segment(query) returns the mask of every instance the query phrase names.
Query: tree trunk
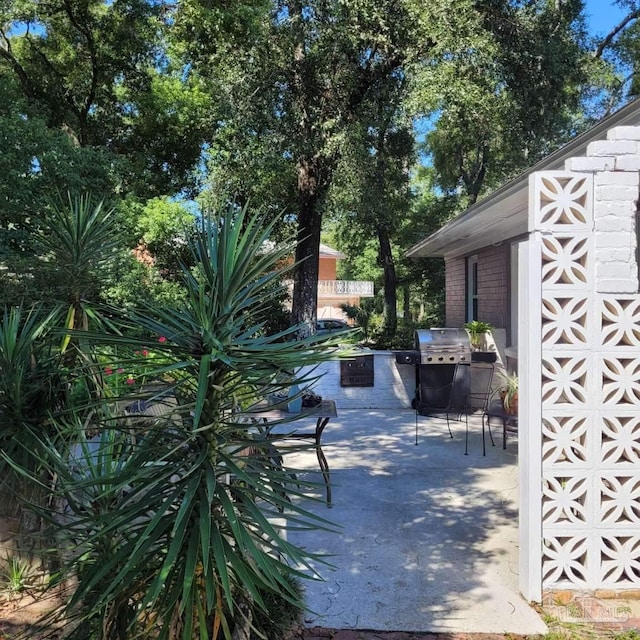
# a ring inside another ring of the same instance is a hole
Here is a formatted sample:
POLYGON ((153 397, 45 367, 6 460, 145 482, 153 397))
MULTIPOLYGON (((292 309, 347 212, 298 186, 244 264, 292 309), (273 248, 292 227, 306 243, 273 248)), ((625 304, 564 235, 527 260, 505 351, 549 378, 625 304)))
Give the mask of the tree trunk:
POLYGON ((411 312, 410 290, 409 286, 405 284, 402 288, 403 298, 403 315, 406 321, 413 320, 411 312))
POLYGON ((384 331, 387 335, 391 335, 395 334, 397 327, 397 292, 396 294, 397 280, 394 261, 392 253, 391 243, 387 229, 383 227, 378 227, 377 232, 380 248, 380 258, 383 268, 384 304, 384 331))
POLYGON ((296 255, 296 266, 294 270, 294 286, 292 306, 292 319, 294 324, 301 324, 307 327, 300 332, 300 337, 315 333, 315 324, 317 317, 317 287, 319 272, 319 249, 321 233, 322 217, 321 213, 318 209, 318 171, 317 162, 312 159, 301 159, 298 165, 298 223, 296 255))
POLYGON ((314 334, 317 316, 317 286, 319 271, 319 250, 322 216, 318 210, 319 190, 323 181, 320 177, 322 161, 321 157, 321 142, 314 133, 314 126, 307 105, 314 91, 312 79, 314 75, 306 57, 306 41, 304 13, 304 6, 302 0, 290 0, 288 7, 294 43, 291 86, 292 96, 298 115, 298 142, 305 151, 298 156, 296 164, 297 172, 297 194, 298 214, 296 260, 293 277, 294 283, 292 306, 292 324, 301 326, 298 337, 314 334))
POLYGON ((251 627, 253 619, 252 610, 252 598, 247 594, 240 594, 237 599, 238 610, 234 618, 234 628, 231 640, 250 640, 251 636, 251 627))

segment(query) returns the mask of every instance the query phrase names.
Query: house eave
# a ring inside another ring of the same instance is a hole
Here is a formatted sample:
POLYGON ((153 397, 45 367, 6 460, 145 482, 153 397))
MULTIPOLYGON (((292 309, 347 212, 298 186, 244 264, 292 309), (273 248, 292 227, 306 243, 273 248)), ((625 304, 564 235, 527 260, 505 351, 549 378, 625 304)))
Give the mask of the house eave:
POLYGON ((498 244, 510 238, 526 233, 527 227, 527 188, 521 188, 520 182, 512 184, 511 190, 499 194, 495 193, 490 197, 483 200, 459 215, 433 234, 415 245, 407 252, 407 256, 412 258, 427 257, 451 257, 470 254, 479 249, 494 244, 498 244), (480 218, 483 224, 477 224, 480 218))
POLYGON ((560 148, 453 219, 437 231, 410 248, 406 255, 413 258, 428 257, 454 257, 471 254, 483 247, 498 244, 526 233, 528 226, 528 187, 529 177, 533 172, 564 169, 565 161, 572 157, 584 155, 588 144, 596 140, 606 139, 607 131, 615 126, 636 125, 640 124, 640 100, 636 99, 580 134, 560 148))

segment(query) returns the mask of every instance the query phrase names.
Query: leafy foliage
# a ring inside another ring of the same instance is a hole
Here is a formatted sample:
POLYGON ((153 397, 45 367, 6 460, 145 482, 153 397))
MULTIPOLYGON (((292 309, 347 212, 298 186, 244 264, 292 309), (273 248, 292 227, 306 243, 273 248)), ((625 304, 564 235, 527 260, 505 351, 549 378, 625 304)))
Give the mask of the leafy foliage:
POLYGON ((542 1, 524 4, 507 2, 488 3, 479 8, 472 3, 464 3, 464 9, 452 16, 447 2, 431 3, 425 12, 431 24, 437 25, 434 50, 434 64, 421 69, 422 77, 414 84, 419 103, 437 112, 436 122, 427 135, 425 147, 432 159, 441 189, 453 194, 462 189, 461 207, 467 206, 514 174, 533 163, 571 135, 585 77, 583 62, 584 45, 581 3, 553 3, 542 1))
POLYGON ((385 105, 392 77, 396 85, 402 74, 403 62, 414 55, 418 43, 426 43, 406 2, 365 2, 354 3, 270 3, 270 12, 261 14, 257 9, 251 22, 252 36, 239 48, 234 38, 234 55, 229 55, 230 45, 205 39, 197 26, 191 28, 201 36, 195 67, 217 87, 224 99, 224 124, 212 140, 210 174, 214 192, 226 194, 242 204, 257 193, 266 195, 266 200, 295 215, 298 237, 292 306, 293 321, 311 324, 315 316, 319 243, 323 216, 327 209, 327 195, 351 136, 372 120, 367 115, 374 105, 385 105), (203 52, 207 52, 206 67, 201 63, 203 52))
POLYGON ((4 261, 8 252, 12 251, 15 260, 30 249, 30 239, 25 230, 25 223, 49 201, 68 191, 79 192, 90 189, 99 198, 112 191, 114 185, 110 156, 101 148, 78 148, 62 130, 48 128, 45 118, 35 105, 21 96, 14 79, 0 72, 0 129, 2 133, 3 152, 0 157, 0 260, 4 261))
POLYGON ((80 3, 52 0, 44 4, 31 0, 11 0, 4 3, 0 28, 0 75, 14 79, 23 97, 36 107, 49 131, 63 131, 77 146, 107 151, 115 166, 122 187, 146 196, 176 191, 194 184, 193 169, 199 158, 205 131, 211 124, 208 118, 211 105, 209 94, 180 67, 173 67, 168 57, 167 28, 172 16, 165 3, 146 0, 131 0, 127 2, 107 2, 95 0, 80 3))
MULTIPOLYGON (((179 193, 216 206, 260 202, 282 228, 273 232, 286 237, 293 225, 299 231, 292 317, 310 323, 315 307, 316 255, 327 212, 357 228, 380 249, 371 260, 384 293, 387 330, 393 331, 398 295, 406 316, 410 291, 413 308, 425 305, 417 271, 439 276, 431 266, 414 266, 401 258, 412 237, 403 222, 414 214, 413 195, 407 188, 417 162, 435 169, 434 193, 450 211, 459 211, 572 135, 603 102, 607 111, 633 92, 638 9, 636 0, 622 2, 629 15, 617 30, 595 42, 587 40, 583 1, 476 2, 435 0, 426 5, 416 0, 294 3, 277 1, 218 3, 186 0, 176 3, 135 0, 130 2, 5 0, 0 21, 0 123, 7 136, 0 192, 1 252, 12 249, 8 275, 15 301, 27 288, 18 275, 29 269, 30 239, 23 226, 52 193, 90 189, 101 198, 113 189, 126 198, 140 197, 139 205, 127 207, 132 219, 142 214, 149 198, 153 209, 174 204, 168 197, 179 193), (413 155, 415 139, 423 145, 420 159, 413 155)), ((181 296, 171 280, 120 259, 120 271, 107 290, 113 301, 129 305, 141 294, 177 304, 181 296), (146 286, 135 286, 143 274, 146 286)), ((159 268, 175 274, 174 254, 157 255, 159 268)), ((439 211, 433 206, 426 217, 439 222, 439 211)), ((433 224, 422 216, 423 235, 433 224)), ((51 283, 39 272, 43 290, 51 283)), ((438 295, 429 282, 431 300, 438 295)))

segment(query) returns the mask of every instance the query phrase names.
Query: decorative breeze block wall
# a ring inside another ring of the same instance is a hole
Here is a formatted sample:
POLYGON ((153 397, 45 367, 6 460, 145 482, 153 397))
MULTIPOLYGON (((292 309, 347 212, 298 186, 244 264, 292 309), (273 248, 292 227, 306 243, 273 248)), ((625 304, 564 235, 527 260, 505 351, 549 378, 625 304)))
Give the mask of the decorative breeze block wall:
MULTIPOLYGON (((541 318, 539 323, 541 346, 542 485, 541 508, 542 525, 541 572, 543 589, 613 589, 618 591, 640 588, 640 304, 635 247, 635 218, 639 189, 639 170, 616 170, 617 165, 630 167, 629 154, 640 157, 639 145, 619 138, 621 131, 609 131, 609 140, 591 144, 586 157, 569 160, 566 166, 583 172, 540 172, 531 177, 530 230, 540 245, 541 318)), ((635 129, 625 135, 640 137, 640 130, 635 129)))

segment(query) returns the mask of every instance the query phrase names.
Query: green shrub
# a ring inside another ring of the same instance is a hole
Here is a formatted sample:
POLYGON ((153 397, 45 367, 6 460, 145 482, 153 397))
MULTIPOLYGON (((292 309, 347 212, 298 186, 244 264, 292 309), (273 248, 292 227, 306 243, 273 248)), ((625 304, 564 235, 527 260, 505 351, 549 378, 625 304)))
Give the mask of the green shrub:
POLYGON ((6 557, 0 567, 0 585, 2 583, 11 596, 21 593, 30 586, 30 577, 32 570, 28 561, 17 556, 12 555, 6 557))
MULTIPOLYGON (((266 611, 256 607, 253 612, 253 619, 254 633, 251 640, 261 640, 265 638, 272 640, 282 640, 295 626, 301 619, 303 609, 297 604, 292 602, 281 594, 270 592, 263 594, 266 611)), ((294 592, 296 592, 300 601, 302 600, 302 591, 300 581, 288 576, 287 581, 294 592)))
POLYGON ((415 348, 415 330, 422 328, 422 324, 402 319, 398 322, 398 326, 395 335, 389 336, 381 332, 374 334, 372 347, 375 349, 386 350, 409 350, 415 348))

